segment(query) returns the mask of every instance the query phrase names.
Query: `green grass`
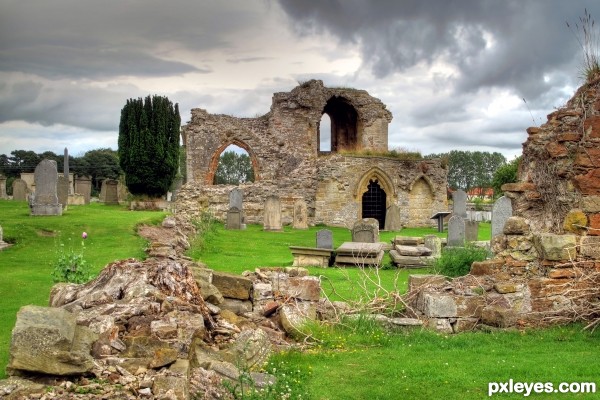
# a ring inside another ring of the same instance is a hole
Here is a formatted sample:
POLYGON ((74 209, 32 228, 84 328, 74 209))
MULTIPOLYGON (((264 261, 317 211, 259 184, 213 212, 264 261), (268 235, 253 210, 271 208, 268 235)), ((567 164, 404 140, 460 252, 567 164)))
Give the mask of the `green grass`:
POLYGON ((47 305, 51 288, 53 284, 51 274, 60 244, 79 250, 82 241, 81 234, 85 231, 89 235, 85 242, 85 258, 95 276, 105 265, 113 261, 132 257, 144 258, 145 240, 136 235, 136 226, 141 223, 157 223, 163 219, 166 214, 159 212, 130 212, 121 207, 96 204, 85 206, 70 206, 63 216, 30 216, 28 203, 0 200, 0 221, 4 234, 4 240, 15 244, 0 252, 0 330, 0 378, 4 377, 4 367, 8 361, 8 352, 11 332, 16 320, 16 313, 24 304, 47 305))

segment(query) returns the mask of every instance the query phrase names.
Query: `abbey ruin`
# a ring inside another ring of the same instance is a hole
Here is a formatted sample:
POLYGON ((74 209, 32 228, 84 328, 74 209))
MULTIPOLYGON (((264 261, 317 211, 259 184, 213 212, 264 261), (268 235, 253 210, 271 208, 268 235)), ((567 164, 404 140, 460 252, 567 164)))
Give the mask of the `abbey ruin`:
POLYGON ((301 84, 289 92, 274 93, 270 112, 257 118, 238 118, 226 115, 214 115, 201 108, 192 109, 190 121, 181 130, 186 151, 187 181, 178 194, 177 210, 196 217, 203 210, 211 210, 217 218, 223 220, 228 206, 228 195, 234 186, 212 184, 221 153, 230 145, 239 146, 248 152, 254 171, 255 181, 241 185, 244 195, 244 214, 247 223, 261 223, 263 207, 266 198, 271 195, 280 196, 283 224, 291 223, 293 204, 302 198, 308 206, 308 222, 312 225, 321 223, 333 226, 350 226, 356 219, 368 217, 378 219, 381 229, 384 229, 386 210, 393 205, 399 206, 401 224, 408 226, 433 226, 436 222, 430 219, 435 212, 447 209, 446 189, 447 183, 447 170, 440 160, 406 159, 384 156, 388 150, 388 125, 392 119, 392 114, 380 100, 369 95, 366 91, 346 88, 326 88, 321 80, 312 80, 301 84), (320 120, 325 113, 331 119, 331 132, 320 132, 320 120), (320 148, 324 135, 330 143, 329 148, 320 148))

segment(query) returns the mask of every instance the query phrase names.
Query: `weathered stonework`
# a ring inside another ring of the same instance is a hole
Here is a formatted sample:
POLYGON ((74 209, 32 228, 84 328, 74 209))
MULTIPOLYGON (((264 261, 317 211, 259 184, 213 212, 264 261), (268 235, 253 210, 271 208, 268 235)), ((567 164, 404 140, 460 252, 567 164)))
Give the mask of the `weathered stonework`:
POLYGON ((262 223, 262 209, 267 195, 277 195, 281 198, 282 224, 290 224, 293 219, 293 206, 298 199, 306 201, 309 225, 321 223, 334 226, 350 226, 355 220, 363 217, 362 197, 371 182, 376 182, 385 194, 385 209, 393 204, 400 207, 402 224, 414 226, 433 226, 436 222, 429 219, 435 212, 447 209, 446 195, 447 171, 440 160, 405 160, 389 157, 351 155, 366 151, 385 153, 388 149, 388 125, 393 117, 383 103, 363 90, 324 87, 321 81, 311 80, 287 92, 274 94, 270 112, 258 118, 236 118, 231 116, 210 114, 204 109, 193 109, 191 119, 181 132, 186 147, 187 182, 179 191, 176 210, 193 218, 208 209, 218 218, 224 221, 228 207, 228 194, 233 186, 213 185, 214 176, 221 153, 230 145, 237 145, 248 152, 254 170, 255 182, 241 185, 244 195, 243 211, 246 223, 262 223), (331 151, 320 151, 320 120, 324 113, 331 117, 331 151))

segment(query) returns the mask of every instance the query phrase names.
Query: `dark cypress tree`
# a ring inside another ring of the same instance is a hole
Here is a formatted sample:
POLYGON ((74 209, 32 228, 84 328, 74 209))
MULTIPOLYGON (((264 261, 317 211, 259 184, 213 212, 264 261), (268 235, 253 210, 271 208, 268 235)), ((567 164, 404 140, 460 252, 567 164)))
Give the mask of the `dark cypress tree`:
POLYGON ((161 196, 167 192, 177 172, 179 163, 179 149, 180 117, 177 103, 173 105, 168 98, 155 95, 144 98, 129 99, 121 112, 119 131, 118 148, 120 165, 125 173, 126 184, 130 192, 135 195, 161 196))

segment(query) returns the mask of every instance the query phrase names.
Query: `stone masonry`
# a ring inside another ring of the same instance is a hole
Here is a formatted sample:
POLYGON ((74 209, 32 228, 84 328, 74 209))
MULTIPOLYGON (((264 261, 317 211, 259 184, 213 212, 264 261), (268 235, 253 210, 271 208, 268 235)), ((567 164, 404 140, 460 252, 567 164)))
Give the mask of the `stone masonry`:
POLYGON ((600 293, 600 167, 600 79, 583 85, 565 106, 550 114, 546 123, 539 127, 527 128, 528 138, 523 145, 523 155, 519 170, 519 182, 503 185, 503 190, 512 203, 513 215, 506 222, 500 234, 494 236, 491 246, 495 256, 490 260, 473 263, 470 274, 448 282, 438 277, 424 283, 424 277, 415 277, 408 296, 414 310, 436 329, 449 332, 470 329, 479 323, 500 327, 527 325, 540 325, 578 320, 590 320, 598 310, 598 297, 600 293))
POLYGON ((429 219, 435 212, 447 209, 446 194, 447 171, 440 160, 403 160, 382 156, 360 156, 367 151, 384 154, 388 149, 388 125, 393 117, 383 103, 363 90, 324 87, 322 81, 312 80, 299 85, 290 92, 274 93, 270 112, 258 118, 237 118, 225 115, 213 115, 202 109, 193 109, 191 120, 183 128, 182 134, 187 154, 187 182, 180 191, 176 209, 192 218, 209 209, 219 219, 224 220, 228 206, 228 194, 233 186, 213 185, 214 176, 221 153, 230 145, 236 145, 248 151, 254 170, 255 182, 241 185, 244 192, 244 212, 247 223, 262 223, 262 207, 268 195, 279 195, 282 207, 282 224, 292 223, 294 202, 301 199, 307 203, 308 221, 310 225, 321 223, 337 226, 350 226, 357 219, 362 218, 362 197, 371 181, 375 181, 385 194, 384 210, 393 204, 400 206, 402 224, 414 226, 430 226, 435 222, 429 219), (331 151, 319 151, 320 121, 325 112, 331 119, 331 151))

